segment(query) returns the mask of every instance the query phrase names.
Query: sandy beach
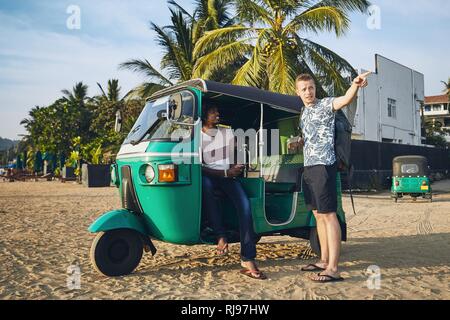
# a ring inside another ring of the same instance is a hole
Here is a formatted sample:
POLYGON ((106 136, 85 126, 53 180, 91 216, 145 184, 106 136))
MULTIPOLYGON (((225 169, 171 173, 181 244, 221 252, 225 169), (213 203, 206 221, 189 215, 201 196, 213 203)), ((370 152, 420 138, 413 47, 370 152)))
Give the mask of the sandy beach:
POLYGON ((344 196, 343 201, 347 216, 349 241, 343 244, 341 264, 344 283, 318 284, 309 280, 309 274, 300 271, 301 266, 314 261, 305 241, 288 237, 263 237, 258 245, 258 258, 260 266, 269 277, 268 281, 253 280, 239 274, 239 244, 231 244, 231 254, 224 258, 215 257, 215 246, 178 246, 156 241, 157 255, 145 254, 137 270, 131 275, 118 278, 108 278, 97 273, 89 262, 89 249, 94 236, 87 231, 88 226, 104 211, 121 207, 116 188, 89 189, 75 183, 45 182, 0 182, 0 299, 252 299, 312 299, 317 300, 340 299, 450 299, 450 180, 437 182, 433 186, 435 193, 434 202, 403 200, 396 204, 389 198, 389 193, 359 194, 355 196, 357 215, 353 215, 349 197, 344 196), (81 289, 69 289, 67 283, 69 266, 78 264, 81 271, 81 289), (369 288, 367 268, 373 265, 379 266, 381 277, 379 289, 369 288))

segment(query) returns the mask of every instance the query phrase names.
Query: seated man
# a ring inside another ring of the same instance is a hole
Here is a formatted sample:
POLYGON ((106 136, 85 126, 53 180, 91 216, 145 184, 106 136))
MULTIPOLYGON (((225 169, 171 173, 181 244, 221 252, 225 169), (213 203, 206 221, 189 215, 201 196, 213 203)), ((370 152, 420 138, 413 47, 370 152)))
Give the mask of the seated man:
POLYGON ((231 155, 234 150, 234 136, 231 130, 217 127, 220 120, 217 107, 213 106, 205 106, 203 111, 202 144, 203 162, 202 173, 202 203, 203 209, 218 239, 218 253, 222 255, 228 253, 228 245, 220 211, 214 195, 214 190, 219 189, 225 193, 233 203, 238 213, 240 233, 241 255, 241 264, 244 269, 240 272, 255 279, 266 279, 266 277, 257 267, 255 262, 256 252, 256 236, 253 229, 253 223, 249 200, 240 183, 233 178, 240 176, 244 167, 243 165, 231 165, 233 157, 231 155))

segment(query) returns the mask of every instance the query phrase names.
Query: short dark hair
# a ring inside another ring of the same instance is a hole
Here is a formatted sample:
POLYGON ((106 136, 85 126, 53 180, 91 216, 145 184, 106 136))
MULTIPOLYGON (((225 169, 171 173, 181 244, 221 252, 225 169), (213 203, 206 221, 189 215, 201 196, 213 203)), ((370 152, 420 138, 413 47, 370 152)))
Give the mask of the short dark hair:
POLYGON ((206 103, 208 104, 204 104, 202 109, 202 113, 201 120, 206 122, 208 113, 209 110, 214 108, 218 108, 217 105, 206 103))
POLYGON ((296 84, 301 81, 311 81, 311 80, 315 82, 314 78, 309 74, 300 74, 296 79, 296 84))

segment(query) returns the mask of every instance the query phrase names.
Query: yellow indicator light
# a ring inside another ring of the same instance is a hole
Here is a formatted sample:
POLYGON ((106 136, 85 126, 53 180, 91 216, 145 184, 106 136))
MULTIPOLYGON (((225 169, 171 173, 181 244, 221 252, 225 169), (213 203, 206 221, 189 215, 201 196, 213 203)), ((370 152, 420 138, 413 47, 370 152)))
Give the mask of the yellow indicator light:
POLYGON ((175 182, 177 181, 176 170, 176 165, 172 164, 168 165, 158 165, 158 181, 161 182, 175 182))

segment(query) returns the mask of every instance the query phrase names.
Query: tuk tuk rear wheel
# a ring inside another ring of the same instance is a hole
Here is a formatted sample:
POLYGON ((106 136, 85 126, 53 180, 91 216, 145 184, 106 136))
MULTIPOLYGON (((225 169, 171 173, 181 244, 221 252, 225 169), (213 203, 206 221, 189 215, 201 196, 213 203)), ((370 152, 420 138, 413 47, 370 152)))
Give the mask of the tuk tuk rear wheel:
POLYGON ((320 257, 321 255, 321 249, 318 235, 317 228, 315 227, 311 227, 310 230, 309 238, 310 246, 312 250, 313 253, 320 257))
POLYGON ((98 233, 93 241, 90 252, 91 263, 97 271, 107 276, 120 276, 132 273, 138 265, 143 255, 143 243, 136 231, 129 229, 117 229, 98 233))

